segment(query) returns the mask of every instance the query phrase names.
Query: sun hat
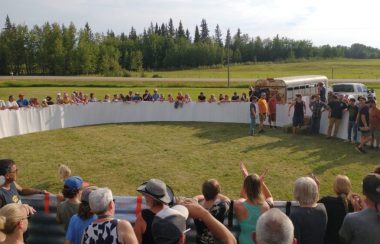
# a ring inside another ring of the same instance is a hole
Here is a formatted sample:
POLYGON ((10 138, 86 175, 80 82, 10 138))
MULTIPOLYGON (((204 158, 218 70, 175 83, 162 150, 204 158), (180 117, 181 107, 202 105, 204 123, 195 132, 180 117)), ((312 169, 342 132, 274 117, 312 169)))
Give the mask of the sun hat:
POLYGON ((171 188, 164 183, 163 181, 156 179, 149 179, 151 180, 145 182, 137 188, 137 191, 143 194, 149 195, 153 198, 166 204, 168 204, 172 202, 174 197, 174 194, 171 188))
POLYGON ((380 203, 380 175, 375 173, 369 173, 363 180, 363 194, 366 196, 371 200, 377 203, 380 203))
POLYGON ((79 176, 72 176, 68 178, 64 181, 64 186, 70 189, 81 189, 83 186, 83 179, 79 176))
POLYGON ((179 205, 175 205, 174 207, 170 208, 167 207, 157 213, 153 220, 152 225, 152 233, 155 243, 160 244, 166 244, 173 243, 176 241, 178 241, 182 234, 186 233, 186 221, 189 214, 188 210, 185 206, 179 205))

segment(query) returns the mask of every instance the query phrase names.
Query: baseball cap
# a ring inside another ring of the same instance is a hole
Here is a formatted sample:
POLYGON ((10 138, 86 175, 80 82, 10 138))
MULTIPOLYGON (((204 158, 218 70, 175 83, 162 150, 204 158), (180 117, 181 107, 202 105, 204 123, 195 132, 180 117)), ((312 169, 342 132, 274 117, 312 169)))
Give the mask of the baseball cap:
POLYGON ((81 200, 82 202, 86 202, 89 203, 89 197, 91 192, 96 190, 99 188, 95 186, 89 186, 91 187, 87 187, 82 193, 81 196, 81 200))
POLYGON ((167 207, 157 213, 153 220, 152 225, 152 233, 155 243, 160 244, 166 244, 178 242, 182 234, 186 233, 186 221, 188 217, 189 213, 186 207, 181 205, 175 205, 174 207, 170 208, 167 207))
POLYGON ((146 194, 152 197, 157 200, 162 202, 166 204, 168 204, 172 202, 174 197, 174 194, 171 188, 168 186, 162 181, 158 179, 149 179, 151 180, 145 182, 137 188, 137 191, 143 194, 146 194))
POLYGON ((366 196, 371 200, 377 203, 380 203, 380 175, 375 173, 369 173, 363 180, 363 194, 366 196))
POLYGON ((64 186, 71 189, 81 189, 83 186, 83 181, 81 177, 79 176, 72 176, 68 178, 64 181, 64 186))

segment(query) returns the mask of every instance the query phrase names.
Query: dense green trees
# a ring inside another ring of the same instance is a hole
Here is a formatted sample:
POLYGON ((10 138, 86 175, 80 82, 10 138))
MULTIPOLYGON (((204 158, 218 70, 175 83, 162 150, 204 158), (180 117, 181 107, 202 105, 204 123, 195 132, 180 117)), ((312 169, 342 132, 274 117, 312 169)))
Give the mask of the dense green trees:
POLYGON ((223 42, 223 34, 218 24, 215 28, 212 37, 210 33, 210 29, 205 19, 202 19, 200 25, 196 25, 193 38, 188 28, 185 30, 181 21, 176 28, 171 18, 168 23, 152 24, 139 35, 133 26, 127 36, 124 32, 118 35, 109 30, 106 34, 100 33, 93 33, 88 23, 82 28, 78 30, 72 22, 69 26, 46 23, 42 26, 34 26, 31 30, 25 25, 14 25, 7 15, 4 27, 0 33, 0 75, 14 74, 27 75, 62 75, 99 74, 109 76, 118 76, 127 75, 129 71, 141 71, 148 69, 180 69, 203 66, 222 65, 227 63, 229 54, 229 61, 235 63, 267 61, 291 61, 297 59, 344 57, 353 58, 380 58, 380 50, 360 44, 354 44, 350 47, 325 45, 320 47, 315 47, 310 40, 294 40, 276 35, 273 39, 268 38, 262 39, 258 36, 253 38, 243 33, 239 28, 233 36, 228 29, 223 42))

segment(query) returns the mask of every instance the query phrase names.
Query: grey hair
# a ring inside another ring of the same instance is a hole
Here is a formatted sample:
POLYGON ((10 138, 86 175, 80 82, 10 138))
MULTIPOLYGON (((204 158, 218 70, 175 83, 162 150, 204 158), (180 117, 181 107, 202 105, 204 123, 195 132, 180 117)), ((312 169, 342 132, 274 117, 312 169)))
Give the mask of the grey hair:
POLYGON ((292 244, 294 237, 294 227, 290 219, 282 212, 278 209, 272 208, 260 216, 257 222, 256 227, 256 237, 257 243, 262 244, 292 244))
POLYGON ((296 180, 294 188, 294 196, 295 200, 299 201, 300 206, 313 204, 317 202, 319 197, 318 187, 316 183, 312 178, 308 177, 301 177, 296 180))
POLYGON ((101 214, 105 213, 108 209, 109 204, 113 199, 112 191, 108 188, 98 188, 98 189, 91 192, 89 198, 89 203, 91 211, 96 214, 101 214))

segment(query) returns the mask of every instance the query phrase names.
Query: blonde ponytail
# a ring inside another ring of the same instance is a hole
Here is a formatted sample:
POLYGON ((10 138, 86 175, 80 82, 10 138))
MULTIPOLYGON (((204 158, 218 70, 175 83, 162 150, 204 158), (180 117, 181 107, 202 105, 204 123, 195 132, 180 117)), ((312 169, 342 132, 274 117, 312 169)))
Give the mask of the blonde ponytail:
POLYGON ((15 228, 20 221, 26 218, 27 218, 26 212, 22 204, 15 203, 11 203, 6 205, 0 209, 0 231, 4 233, 5 234, 12 234, 15 229, 15 228))

